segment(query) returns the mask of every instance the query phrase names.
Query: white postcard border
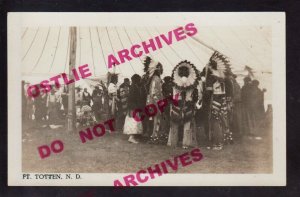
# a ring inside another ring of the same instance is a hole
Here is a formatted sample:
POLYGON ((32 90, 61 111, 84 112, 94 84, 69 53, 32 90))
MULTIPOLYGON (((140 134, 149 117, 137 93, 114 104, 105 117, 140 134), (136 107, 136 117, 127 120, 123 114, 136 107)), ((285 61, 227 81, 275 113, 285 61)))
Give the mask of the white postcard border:
POLYGON ((20 81, 21 77, 20 67, 21 63, 21 42, 20 38, 22 27, 29 26, 69 26, 73 25, 80 26, 122 26, 125 24, 129 26, 162 25, 181 25, 190 22, 194 22, 201 21, 202 26, 268 25, 272 26, 272 47, 273 107, 273 174, 167 174, 149 181, 141 186, 282 186, 286 185, 286 77, 285 13, 281 12, 250 12, 246 13, 238 12, 221 12, 217 13, 213 12, 208 13, 202 12, 200 13, 8 13, 8 113, 8 185, 23 186, 113 186, 113 180, 119 179, 128 174, 110 173, 80 173, 82 179, 62 180, 48 180, 22 179, 22 148, 21 115, 21 85, 20 81), (178 16, 178 20, 173 19, 178 16))

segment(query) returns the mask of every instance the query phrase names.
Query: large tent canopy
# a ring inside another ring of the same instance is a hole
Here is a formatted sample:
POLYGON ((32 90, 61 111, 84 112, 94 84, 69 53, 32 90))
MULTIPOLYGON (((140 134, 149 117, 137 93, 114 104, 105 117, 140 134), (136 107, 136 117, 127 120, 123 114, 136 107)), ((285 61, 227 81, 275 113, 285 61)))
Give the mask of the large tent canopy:
MULTIPOLYGON (((173 68, 182 60, 187 60, 193 63, 200 71, 206 65, 210 57, 214 51, 203 45, 196 40, 199 40, 212 47, 228 57, 232 65, 233 71, 237 73, 244 73, 245 64, 250 67, 256 72, 271 72, 271 28, 264 26, 228 26, 224 27, 209 26, 198 28, 198 33, 194 36, 169 45, 165 44, 162 48, 150 53, 149 56, 163 64, 164 68, 164 75, 170 75, 173 68)), ((76 67, 84 64, 88 64, 93 76, 103 78, 108 72, 115 72, 119 74, 120 78, 129 77, 136 73, 142 75, 143 73, 143 56, 116 66, 116 68, 108 69, 107 62, 107 58, 110 53, 116 55, 117 51, 121 50, 125 48, 129 49, 134 44, 139 44, 161 34, 165 34, 177 27, 164 27, 77 27, 76 67)), ((69 73, 69 66, 70 38, 69 27, 24 27, 22 35, 22 76, 30 81, 36 79, 51 77, 61 73, 69 73)))
MULTIPOLYGON (((162 48, 148 54, 152 58, 162 63, 164 70, 163 76, 170 76, 174 67, 182 60, 187 60, 191 62, 200 70, 204 68, 215 49, 229 58, 232 70, 238 77, 237 79, 241 86, 243 83, 243 77, 249 74, 245 66, 252 68, 254 75, 260 82, 260 87, 268 90, 265 96, 265 106, 272 101, 272 61, 271 28, 267 26, 212 26, 201 27, 196 25, 198 34, 170 45, 165 44, 162 48)), ((165 34, 168 32, 177 28, 176 26, 152 27, 129 27, 119 26, 115 27, 107 26, 97 26, 85 27, 81 26, 76 28, 77 32, 76 62, 75 67, 85 64, 88 64, 93 75, 86 80, 80 80, 76 82, 76 86, 86 87, 89 89, 101 80, 106 81, 108 72, 119 74, 119 82, 121 83, 125 77, 129 78, 136 73, 142 75, 144 67, 142 63, 145 56, 128 61, 113 68, 108 69, 107 60, 109 54, 114 54, 123 49, 129 49, 134 44, 139 44, 161 34, 165 34)), ((30 83, 38 83, 44 80, 62 73, 69 73, 70 39, 70 32, 69 27, 54 27, 24 27, 22 34, 22 79, 30 83)))

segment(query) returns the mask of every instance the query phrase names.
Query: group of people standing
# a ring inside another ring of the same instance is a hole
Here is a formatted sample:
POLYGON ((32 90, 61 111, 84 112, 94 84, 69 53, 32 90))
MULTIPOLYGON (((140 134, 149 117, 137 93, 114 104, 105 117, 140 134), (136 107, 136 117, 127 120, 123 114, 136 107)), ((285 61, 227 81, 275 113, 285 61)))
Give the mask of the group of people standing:
POLYGON ((27 95, 27 89, 29 84, 22 81, 22 112, 23 120, 35 120, 38 126, 42 125, 45 127, 51 125, 55 125, 64 124, 60 121, 67 115, 68 103, 68 92, 66 86, 61 87, 62 91, 59 91, 53 87, 49 93, 41 92, 39 96, 34 98, 27 95))
MULTIPOLYGON (((82 91, 78 88, 75 94, 76 102, 76 106, 80 109, 91 112, 95 123, 110 118, 114 117, 116 121, 116 129, 129 136, 128 141, 132 143, 139 143, 142 136, 147 139, 148 143, 155 144, 166 144, 173 147, 180 146, 184 148, 193 147, 198 145, 198 135, 200 130, 204 130, 206 144, 208 149, 221 150, 227 144, 233 144, 235 138, 241 135, 246 135, 252 139, 262 139, 258 132, 260 124, 264 117, 265 112, 264 107, 264 90, 258 88, 259 82, 248 77, 244 77, 244 85, 241 89, 236 80, 236 75, 232 73, 230 68, 226 67, 227 61, 222 62, 219 54, 215 54, 210 59, 206 67, 201 72, 189 61, 181 61, 174 68, 171 76, 167 76, 162 79, 163 69, 163 65, 147 56, 144 61, 144 76, 134 74, 131 79, 125 78, 123 83, 118 87, 118 76, 114 74, 110 75, 109 82, 107 86, 103 83, 95 87, 91 95, 86 88, 82 91), (168 105, 163 112, 159 112, 154 116, 146 117, 141 121, 136 121, 132 114, 135 109, 142 108, 150 104, 154 104, 165 98, 173 97, 177 95, 178 105, 168 105)), ((60 109, 62 116, 66 115, 66 111, 68 102, 68 91, 65 86, 62 93, 58 94, 54 90, 49 93, 39 97, 34 100, 35 110, 35 116, 37 121, 49 119, 53 121, 58 118, 57 114, 60 109)))
POLYGON ((130 86, 127 98, 127 112, 123 109, 126 115, 123 128, 123 133, 129 135, 128 141, 134 143, 139 143, 140 136, 148 137, 148 142, 154 144, 166 144, 170 146, 176 146, 180 145, 184 148, 192 147, 198 145, 197 136, 199 132, 199 128, 203 128, 205 135, 208 149, 219 150, 223 149, 224 144, 234 144, 234 139, 242 135, 246 135, 251 139, 261 139, 260 129, 259 126, 264 117, 264 92, 258 88, 259 83, 256 79, 252 81, 250 77, 246 77, 244 86, 241 89, 236 80, 237 76, 232 73, 230 69, 219 69, 217 56, 212 56, 207 66, 201 72, 191 63, 187 61, 180 62, 172 71, 172 76, 167 76, 162 81, 163 66, 158 62, 147 57, 144 62, 144 75, 140 76, 136 74, 131 77, 132 84, 130 86), (179 94, 178 105, 171 105, 162 113, 158 112, 154 117, 147 117, 141 122, 135 121, 132 113, 135 109, 144 107, 150 104, 157 103, 159 100, 179 94))

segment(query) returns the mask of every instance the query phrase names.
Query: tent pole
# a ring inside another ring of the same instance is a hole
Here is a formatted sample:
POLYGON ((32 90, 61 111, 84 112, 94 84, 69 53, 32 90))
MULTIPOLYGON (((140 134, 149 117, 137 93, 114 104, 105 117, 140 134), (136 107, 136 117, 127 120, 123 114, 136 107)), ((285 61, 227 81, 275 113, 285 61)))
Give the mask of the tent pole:
POLYGON ((213 51, 219 51, 213 48, 213 47, 208 45, 202 41, 195 37, 191 37, 192 39, 206 47, 212 50, 213 51))
MULTIPOLYGON (((69 87, 68 106, 67 127, 68 132, 70 132, 74 130, 75 126, 76 115, 75 106, 75 83, 71 83, 70 85, 69 83, 69 87)), ((77 27, 71 27, 69 28, 70 34, 70 47, 69 66, 69 76, 72 76, 72 70, 75 66, 76 56, 76 50, 77 38, 76 33, 77 35, 76 28, 77 27)))

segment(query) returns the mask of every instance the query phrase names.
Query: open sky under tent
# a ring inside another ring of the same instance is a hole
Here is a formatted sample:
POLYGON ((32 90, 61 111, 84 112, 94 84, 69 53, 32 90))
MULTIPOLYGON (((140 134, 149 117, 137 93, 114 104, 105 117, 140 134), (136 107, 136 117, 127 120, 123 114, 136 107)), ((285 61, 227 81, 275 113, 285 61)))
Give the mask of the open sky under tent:
MULTIPOLYGON (((214 51, 200 43, 197 40, 201 41, 217 50, 229 58, 233 72, 239 75, 238 81, 240 82, 247 73, 244 69, 246 64, 254 70, 255 77, 261 81, 261 87, 268 89, 267 96, 271 98, 272 68, 272 63, 271 28, 267 26, 209 26, 200 28, 195 24, 199 32, 194 36, 169 45, 164 44, 162 48, 150 53, 150 57, 162 63, 164 70, 164 76, 170 75, 173 68, 182 60, 187 60, 193 63, 200 71, 204 68, 214 51)), ((77 27, 76 67, 84 64, 88 64, 93 76, 89 78, 99 78, 105 81, 107 72, 115 72, 119 74, 119 82, 122 82, 124 77, 130 78, 135 73, 143 75, 143 66, 142 61, 144 56, 132 60, 119 65, 114 69, 108 69, 107 62, 107 58, 109 54, 116 54, 120 49, 129 48, 134 44, 139 44, 161 34, 166 34, 167 32, 176 28, 171 26, 157 27, 101 27, 77 27)), ((69 27, 24 27, 22 34, 22 79, 31 83, 37 83, 43 80, 61 73, 69 73, 69 66, 70 38, 69 27)), ((84 87, 86 82, 81 82, 84 87)))

